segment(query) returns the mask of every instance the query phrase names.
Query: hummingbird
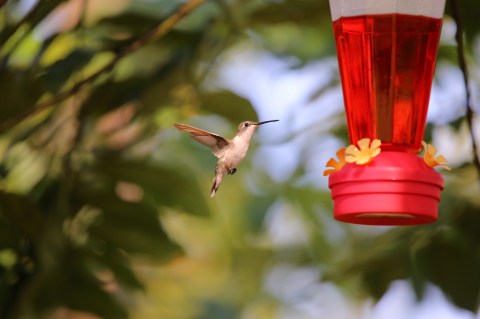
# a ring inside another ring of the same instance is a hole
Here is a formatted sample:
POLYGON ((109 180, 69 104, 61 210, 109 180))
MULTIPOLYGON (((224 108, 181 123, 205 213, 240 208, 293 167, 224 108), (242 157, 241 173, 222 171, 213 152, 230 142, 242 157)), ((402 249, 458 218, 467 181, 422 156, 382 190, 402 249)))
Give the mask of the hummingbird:
POLYGON ((182 131, 190 133, 190 137, 191 137, 200 143, 212 149, 212 152, 218 159, 215 169, 215 175, 213 179, 210 196, 213 197, 216 193, 222 180, 226 174, 233 175, 237 171, 237 167, 244 158, 248 150, 250 141, 257 127, 267 123, 280 121, 278 120, 271 120, 260 122, 246 121, 242 122, 238 125, 237 132, 234 138, 230 140, 223 137, 217 134, 194 127, 183 124, 174 124, 176 128, 182 131))

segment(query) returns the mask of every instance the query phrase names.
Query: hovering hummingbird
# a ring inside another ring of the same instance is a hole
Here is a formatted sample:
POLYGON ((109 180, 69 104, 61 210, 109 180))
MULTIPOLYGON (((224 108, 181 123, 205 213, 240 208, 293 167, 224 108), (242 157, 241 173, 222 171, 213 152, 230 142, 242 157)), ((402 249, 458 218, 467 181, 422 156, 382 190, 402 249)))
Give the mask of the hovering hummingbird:
POLYGON ((236 135, 233 139, 229 140, 217 134, 213 133, 194 127, 182 124, 174 124, 176 128, 182 131, 189 132, 191 137, 200 143, 211 148, 213 153, 218 159, 215 170, 215 175, 211 189, 211 197, 213 197, 218 189, 223 178, 226 174, 233 175, 237 170, 236 168, 246 155, 250 141, 257 127, 258 126, 267 123, 280 121, 278 120, 271 120, 267 121, 259 122, 246 121, 239 124, 236 135))

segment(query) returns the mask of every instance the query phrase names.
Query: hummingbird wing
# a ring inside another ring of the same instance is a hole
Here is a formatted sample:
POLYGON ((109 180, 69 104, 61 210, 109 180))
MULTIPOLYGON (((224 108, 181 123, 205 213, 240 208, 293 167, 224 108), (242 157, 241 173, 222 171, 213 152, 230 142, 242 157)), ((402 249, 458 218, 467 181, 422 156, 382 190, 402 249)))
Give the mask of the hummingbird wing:
POLYGON ((223 154, 229 144, 229 141, 220 135, 187 125, 181 124, 174 124, 176 128, 182 131, 189 132, 191 137, 200 143, 212 149, 212 153, 219 159, 223 154))

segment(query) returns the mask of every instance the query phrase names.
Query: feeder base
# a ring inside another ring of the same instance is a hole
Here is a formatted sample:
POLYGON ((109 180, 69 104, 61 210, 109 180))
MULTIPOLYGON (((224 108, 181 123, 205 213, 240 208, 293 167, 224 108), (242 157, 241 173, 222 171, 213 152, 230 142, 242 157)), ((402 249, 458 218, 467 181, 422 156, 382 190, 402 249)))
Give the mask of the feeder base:
POLYGON ((346 164, 341 170, 330 175, 329 182, 334 203, 334 218, 340 221, 349 223, 371 225, 413 225, 430 223, 437 220, 440 195, 443 185, 443 179, 440 174, 426 165, 422 158, 414 154, 395 151, 383 151, 369 165, 346 164))

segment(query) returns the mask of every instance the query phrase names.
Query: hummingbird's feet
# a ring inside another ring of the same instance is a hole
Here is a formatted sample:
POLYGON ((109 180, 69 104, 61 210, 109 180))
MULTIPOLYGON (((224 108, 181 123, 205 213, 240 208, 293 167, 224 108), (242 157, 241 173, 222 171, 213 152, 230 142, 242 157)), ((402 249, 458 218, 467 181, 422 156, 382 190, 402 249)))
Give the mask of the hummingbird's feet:
POLYGON ((234 175, 237 170, 236 168, 231 168, 233 169, 229 169, 228 172, 229 175, 234 175))

